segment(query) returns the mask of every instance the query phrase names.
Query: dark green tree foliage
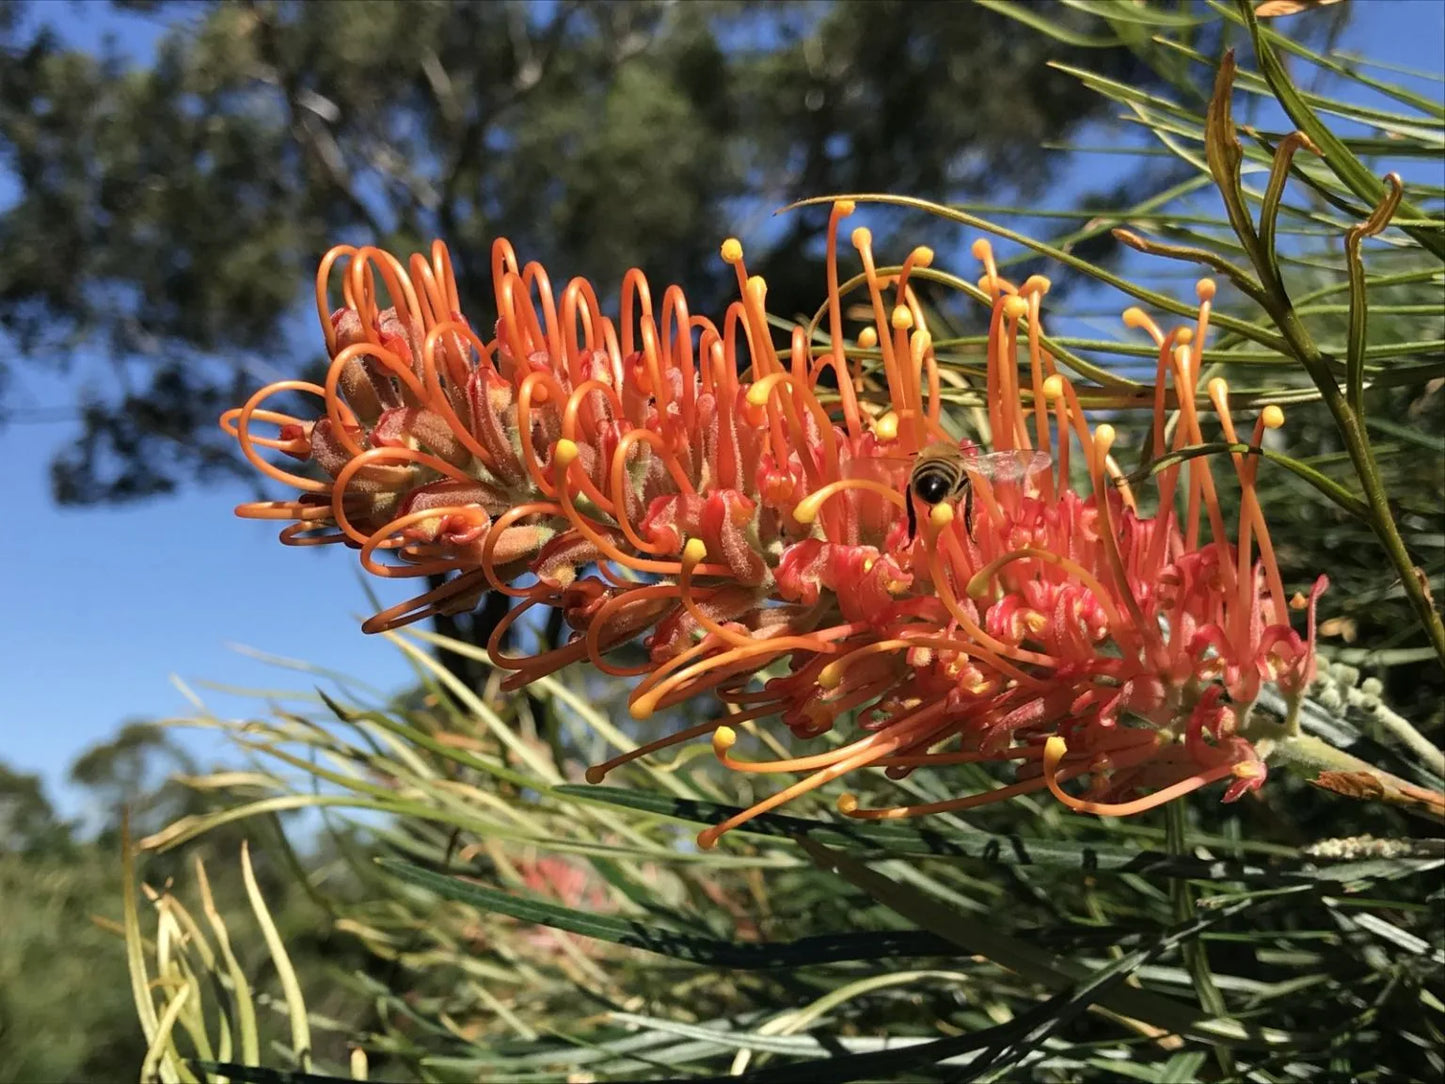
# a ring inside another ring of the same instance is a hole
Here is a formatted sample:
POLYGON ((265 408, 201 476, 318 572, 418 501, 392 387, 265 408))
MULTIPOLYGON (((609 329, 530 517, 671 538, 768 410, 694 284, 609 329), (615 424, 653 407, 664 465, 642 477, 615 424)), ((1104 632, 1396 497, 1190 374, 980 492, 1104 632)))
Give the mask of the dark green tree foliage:
MULTIPOLYGON (((39 11, 12 3, 0 11, 0 154, 19 191, 0 215, 0 321, 11 351, 38 365, 62 369, 78 350, 99 348, 115 361, 113 382, 85 388, 76 438, 51 466, 57 500, 77 504, 138 499, 227 472, 234 462, 213 421, 273 364, 294 369, 302 350, 317 364, 315 335, 301 340, 288 324, 326 247, 335 242, 378 242, 403 252, 439 236, 448 242, 474 313, 484 313, 491 240, 502 233, 559 275, 588 274, 606 288, 635 263, 657 283, 682 282, 698 309, 713 307, 731 291, 716 243, 791 199, 833 191, 888 190, 941 199, 1036 190, 1048 179, 1041 144, 1100 107, 1046 61, 1071 58, 1057 44, 983 8, 960 4, 844 3, 431 3, 124 4, 169 27, 148 67, 75 51, 39 24, 39 11)), ((788 314, 816 303, 818 212, 794 212, 749 262, 768 276, 774 309, 788 314)), ((1145 79, 1127 49, 1088 53, 1089 63, 1124 78, 1145 79)))

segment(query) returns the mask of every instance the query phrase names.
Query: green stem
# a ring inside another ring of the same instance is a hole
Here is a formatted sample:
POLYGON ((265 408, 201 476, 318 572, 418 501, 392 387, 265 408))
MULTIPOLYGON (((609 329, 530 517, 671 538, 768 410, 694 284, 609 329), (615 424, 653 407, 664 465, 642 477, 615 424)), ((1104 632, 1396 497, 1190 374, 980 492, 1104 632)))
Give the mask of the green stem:
POLYGON ((1306 368, 1334 419, 1361 485, 1368 510, 1367 520, 1383 546, 1401 582, 1406 596, 1427 634, 1438 658, 1445 666, 1445 628, 1409 555, 1389 507, 1388 495, 1361 419, 1346 401, 1330 372, 1329 363, 1320 352, 1295 312, 1287 294, 1271 289, 1266 308, 1297 357, 1306 368))
POLYGON ((1276 739, 1267 756, 1271 763, 1278 762, 1326 789, 1358 799, 1382 801, 1424 816, 1438 827, 1445 816, 1445 795, 1416 785, 1380 769, 1310 734, 1297 733, 1276 739))

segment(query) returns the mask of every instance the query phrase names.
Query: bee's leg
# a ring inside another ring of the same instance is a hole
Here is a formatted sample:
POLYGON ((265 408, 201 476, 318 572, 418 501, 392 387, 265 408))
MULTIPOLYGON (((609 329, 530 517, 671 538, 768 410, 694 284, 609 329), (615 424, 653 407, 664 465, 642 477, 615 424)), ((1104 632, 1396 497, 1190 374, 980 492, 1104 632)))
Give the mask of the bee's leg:
POLYGON ((973 534, 973 497, 971 484, 964 487, 964 497, 963 501, 964 509, 964 524, 966 533, 971 539, 973 534))
POLYGON ((917 522, 912 493, 905 490, 905 502, 908 526, 908 538, 911 543, 916 538, 917 522))

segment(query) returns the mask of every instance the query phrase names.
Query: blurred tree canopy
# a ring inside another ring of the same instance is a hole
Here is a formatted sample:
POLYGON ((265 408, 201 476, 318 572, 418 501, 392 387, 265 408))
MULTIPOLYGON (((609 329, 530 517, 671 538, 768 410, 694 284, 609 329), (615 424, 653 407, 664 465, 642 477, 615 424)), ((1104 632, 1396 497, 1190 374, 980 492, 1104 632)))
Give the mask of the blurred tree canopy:
MULTIPOLYGON (((202 5, 134 0, 113 5, 113 19, 159 19, 165 30, 148 65, 129 64, 114 40, 97 56, 64 42, 24 3, 0 7, 0 155, 18 190, 0 213, 0 320, 13 358, 62 371, 80 350, 99 351, 113 361, 113 381, 83 389, 77 437, 50 466, 56 500, 74 504, 138 500, 228 472, 235 462, 214 421, 276 362, 293 369, 305 361, 288 318, 307 294, 318 258, 335 242, 376 242, 402 252, 445 238, 473 312, 485 312, 490 241, 500 233, 565 275, 586 274, 606 285, 637 264, 656 282, 681 282, 702 311, 730 294, 729 271, 715 256, 719 239, 800 196, 852 190, 896 191, 942 200, 1037 192, 1050 178, 1042 146, 1103 106, 1047 61, 1072 59, 1059 44, 985 8, 962 4, 681 2, 283 3, 258 0, 202 5)), ((751 269, 767 275, 776 311, 796 312, 817 302, 817 241, 827 218, 815 209, 781 219, 765 251, 750 243, 751 269)), ((1156 80, 1128 49, 1088 50, 1089 65, 1125 80, 1156 80)))

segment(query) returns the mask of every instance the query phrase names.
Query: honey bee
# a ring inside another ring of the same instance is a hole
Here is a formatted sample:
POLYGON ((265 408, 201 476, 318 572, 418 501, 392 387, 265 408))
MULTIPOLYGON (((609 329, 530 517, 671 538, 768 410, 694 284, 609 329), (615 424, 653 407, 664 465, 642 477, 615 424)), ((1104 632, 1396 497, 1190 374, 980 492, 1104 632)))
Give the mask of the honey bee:
POLYGON ((1047 453, 1023 450, 968 455, 955 444, 939 441, 918 451, 913 463, 905 493, 910 541, 915 537, 917 525, 913 497, 929 508, 963 497, 965 530, 972 535, 972 475, 1004 483, 1021 481, 1047 468, 1052 459, 1047 453))

